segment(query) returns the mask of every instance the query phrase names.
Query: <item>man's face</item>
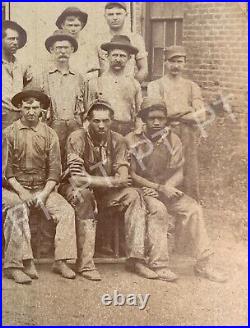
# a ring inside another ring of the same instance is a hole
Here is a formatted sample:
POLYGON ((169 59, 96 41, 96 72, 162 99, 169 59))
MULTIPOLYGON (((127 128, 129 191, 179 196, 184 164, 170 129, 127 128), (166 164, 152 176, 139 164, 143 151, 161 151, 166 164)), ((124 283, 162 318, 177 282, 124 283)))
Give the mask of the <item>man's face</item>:
POLYGON ((152 111, 151 109, 147 116, 145 120, 147 130, 152 136, 155 132, 155 134, 165 128, 167 124, 167 118, 163 111, 158 109, 153 109, 152 111))
POLYGON ((22 104, 20 110, 21 108, 22 117, 22 121, 30 125, 37 124, 39 120, 40 115, 42 111, 39 101, 33 98, 30 98, 23 100, 22 104))
POLYGON ((113 49, 112 51, 111 49, 108 55, 108 58, 110 66, 113 71, 119 71, 125 68, 126 65, 130 57, 130 56, 125 50, 119 49, 113 49))
POLYGON ((107 23, 109 26, 111 30, 118 30, 122 28, 125 22, 125 21, 127 14, 127 13, 123 8, 119 7, 113 7, 115 8, 107 9, 105 11, 105 16, 107 23))
POLYGON ((52 54, 53 54, 56 61, 61 62, 68 62, 71 55, 74 51, 74 49, 71 44, 68 40, 64 40, 62 41, 56 41, 50 50, 52 54))
POLYGON ((181 56, 176 56, 172 58, 171 57, 168 61, 167 59, 167 66, 169 73, 173 76, 177 76, 181 75, 185 67, 186 60, 185 57, 181 56))
POLYGON ((8 27, 5 32, 5 36, 3 37, 2 42, 3 50, 7 53, 13 55, 17 52, 19 44, 19 33, 15 30, 9 29, 8 27))
POLYGON ((82 30, 82 23, 78 17, 74 16, 67 16, 65 20, 63 24, 62 23, 62 28, 68 31, 72 36, 76 38, 81 30, 82 30))
POLYGON ((89 120, 89 126, 92 131, 96 136, 101 137, 105 136, 110 129, 110 126, 112 121, 110 115, 110 111, 104 108, 103 110, 93 110, 93 111, 89 120))

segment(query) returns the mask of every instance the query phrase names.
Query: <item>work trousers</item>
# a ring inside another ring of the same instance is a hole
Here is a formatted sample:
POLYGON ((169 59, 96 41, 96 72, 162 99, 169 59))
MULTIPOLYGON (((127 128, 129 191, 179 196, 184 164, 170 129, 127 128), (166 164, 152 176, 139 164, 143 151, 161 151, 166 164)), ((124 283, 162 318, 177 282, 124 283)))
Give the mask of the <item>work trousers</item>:
MULTIPOLYGON (((33 259, 33 255, 31 247, 31 237, 29 223, 29 210, 16 193, 6 189, 2 189, 2 207, 6 214, 6 218, 4 223, 5 253, 4 268, 23 268, 23 260, 33 259)), ((75 222, 75 215, 73 209, 62 196, 55 192, 51 192, 47 200, 43 210, 47 218, 53 220, 56 225, 55 246, 55 260, 61 260, 76 259, 76 245, 75 222)), ((31 191, 33 192, 38 192, 39 190, 31 191)))

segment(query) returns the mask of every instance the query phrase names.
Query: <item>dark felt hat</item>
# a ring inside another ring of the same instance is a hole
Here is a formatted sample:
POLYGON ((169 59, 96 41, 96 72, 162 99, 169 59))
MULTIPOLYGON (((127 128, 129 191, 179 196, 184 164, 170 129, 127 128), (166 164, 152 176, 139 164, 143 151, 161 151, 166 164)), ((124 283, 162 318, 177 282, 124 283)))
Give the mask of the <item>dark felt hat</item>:
POLYGON ((27 34, 26 32, 20 25, 13 21, 8 20, 4 20, 2 24, 2 28, 5 29, 9 28, 18 32, 19 34, 19 46, 18 44, 19 49, 23 47, 24 47, 25 43, 26 45, 27 39, 27 34))
POLYGON ((50 98, 39 88, 34 87, 32 88, 27 88, 29 87, 25 88, 20 92, 15 95, 11 100, 12 104, 16 107, 20 107, 19 106, 22 102, 22 100, 28 97, 32 97, 36 99, 41 102, 41 107, 44 109, 48 109, 48 108, 50 105, 50 98))
POLYGON ((165 103, 161 98, 145 97, 141 105, 141 109, 138 114, 137 116, 141 118, 144 121, 148 114, 151 110, 156 110, 156 109, 164 111, 166 114, 167 116, 167 109, 165 103))
POLYGON ((103 98, 99 98, 95 100, 94 100, 90 106, 89 108, 86 116, 88 117, 95 108, 99 107, 103 107, 107 108, 111 113, 113 117, 114 114, 114 111, 110 103, 104 99, 103 98))
POLYGON ((45 44, 46 49, 50 52, 50 49, 56 41, 61 41, 68 40, 72 45, 74 49, 74 52, 76 52, 78 48, 78 43, 76 39, 67 31, 63 30, 59 29, 61 30, 56 30, 51 36, 46 39, 45 44))
POLYGON ((88 18, 88 14, 87 13, 80 10, 79 8, 75 7, 68 7, 63 11, 57 19, 56 21, 56 25, 60 30, 62 27, 62 25, 66 18, 66 17, 70 16, 74 16, 79 17, 79 18, 82 23, 82 29, 84 28, 87 23, 88 18))
POLYGON ((134 55, 138 53, 138 49, 136 47, 132 46, 131 42, 128 36, 124 35, 114 35, 110 42, 106 43, 104 43, 101 45, 101 49, 108 51, 114 49, 122 49, 127 51, 131 54, 135 54, 134 55))
POLYGON ((125 2, 107 2, 105 6, 105 9, 110 9, 114 7, 120 7, 124 9, 126 12, 127 10, 127 6, 125 2))

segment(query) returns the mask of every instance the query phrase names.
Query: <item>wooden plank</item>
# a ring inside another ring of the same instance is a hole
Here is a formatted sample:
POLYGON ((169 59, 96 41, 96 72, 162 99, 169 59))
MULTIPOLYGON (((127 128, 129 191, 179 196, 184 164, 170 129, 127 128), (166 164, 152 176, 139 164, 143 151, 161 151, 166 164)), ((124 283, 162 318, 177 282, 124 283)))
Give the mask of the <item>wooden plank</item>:
POLYGON ((176 25, 176 45, 182 45, 183 35, 183 21, 181 20, 177 20, 176 25))
POLYGON ((167 20, 166 23, 165 41, 165 48, 171 46, 171 45, 175 45, 175 20, 167 20))

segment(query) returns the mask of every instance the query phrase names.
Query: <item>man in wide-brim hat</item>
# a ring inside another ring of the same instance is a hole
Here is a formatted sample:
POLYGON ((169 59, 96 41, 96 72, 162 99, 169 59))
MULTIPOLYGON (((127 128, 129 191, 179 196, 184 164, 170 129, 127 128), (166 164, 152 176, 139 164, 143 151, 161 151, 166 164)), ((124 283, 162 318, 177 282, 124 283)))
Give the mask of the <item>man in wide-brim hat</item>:
POLYGON ((32 88, 23 90, 12 98, 12 104, 21 110, 21 118, 5 129, 3 136, 3 168, 4 178, 9 187, 2 189, 2 206, 6 215, 4 223, 4 235, 6 243, 4 265, 6 275, 17 283, 26 284, 31 283, 32 279, 39 279, 33 260, 29 222, 30 209, 39 208, 43 211, 47 219, 51 219, 56 223, 55 264, 53 270, 66 278, 71 279, 75 278, 75 273, 66 265, 66 260, 75 259, 76 255, 75 216, 72 208, 63 197, 54 191, 61 175, 61 169, 60 150, 58 138, 55 132, 39 119, 42 110, 49 108, 50 98, 40 90, 32 88))
POLYGON ((68 31, 62 30, 56 30, 53 34, 46 39, 45 44, 46 49, 50 52, 52 59, 52 64, 41 75, 41 79, 40 84, 43 89, 51 98, 51 105, 47 117, 49 125, 55 130, 58 135, 60 144, 62 163, 64 166, 65 145, 68 135, 82 125, 81 120, 81 114, 84 112, 83 107, 84 83, 82 75, 70 67, 69 61, 73 53, 77 51, 78 47, 78 42, 68 31))
POLYGON ((84 28, 87 23, 88 18, 88 14, 87 13, 80 10, 79 8, 75 7, 68 7, 60 14, 56 21, 56 25, 59 29, 63 29, 67 30, 75 37, 84 28))
POLYGON ((31 66, 24 65, 16 58, 15 54, 19 49, 24 47, 27 41, 27 34, 25 30, 17 23, 9 20, 4 20, 2 26, 2 127, 3 129, 10 125, 16 120, 20 118, 20 111, 15 107, 11 104, 11 100, 15 93, 21 92, 24 86, 31 81, 32 77, 31 66))
POLYGON ((141 100, 142 102, 141 90, 139 82, 132 76, 126 73, 126 68, 131 55, 135 55, 138 53, 138 49, 132 45, 130 39, 125 35, 114 35, 110 42, 104 43, 100 47, 107 52, 107 60, 109 63, 109 70, 97 79, 93 79, 89 81, 88 96, 87 104, 91 104, 95 98, 97 94, 102 94, 102 96, 110 102, 114 111, 114 119, 112 125, 112 130, 124 135, 130 132, 135 126, 136 120, 136 116, 140 108, 141 100))

